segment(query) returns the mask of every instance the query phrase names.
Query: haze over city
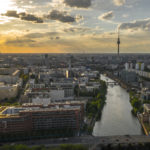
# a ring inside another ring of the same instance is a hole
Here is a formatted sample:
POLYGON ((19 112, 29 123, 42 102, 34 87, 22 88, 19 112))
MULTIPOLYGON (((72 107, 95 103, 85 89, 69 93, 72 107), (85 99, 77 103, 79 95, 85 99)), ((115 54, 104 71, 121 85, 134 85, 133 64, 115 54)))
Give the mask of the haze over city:
POLYGON ((121 46, 121 53, 149 53, 150 41, 150 35, 149 31, 150 27, 150 21, 149 10, 150 0, 78 0, 5 0, 1 0, 0 11, 0 31, 1 35, 0 42, 0 49, 1 53, 113 53, 117 52, 116 47, 117 32, 120 28, 121 46))

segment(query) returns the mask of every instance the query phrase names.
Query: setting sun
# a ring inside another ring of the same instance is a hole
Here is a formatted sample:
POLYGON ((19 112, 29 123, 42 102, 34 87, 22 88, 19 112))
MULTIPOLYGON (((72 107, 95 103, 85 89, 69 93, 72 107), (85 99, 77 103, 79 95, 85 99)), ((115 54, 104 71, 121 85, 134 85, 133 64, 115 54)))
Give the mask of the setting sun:
POLYGON ((11 0, 5 0, 4 2, 0 4, 0 13, 4 13, 8 10, 12 9, 13 3, 13 1, 11 0))
POLYGON ((116 46, 117 30, 119 29, 122 42, 121 45, 121 52, 126 53, 130 52, 135 53, 139 53, 143 51, 148 54, 149 50, 150 44, 149 38, 150 25, 149 9, 150 1, 146 0, 131 0, 84 0, 1 0, 0 7, 0 32, 3 39, 1 43, 1 52, 9 52, 14 53, 19 51, 24 53, 31 52, 31 53, 38 52, 48 52, 48 53, 61 51, 66 53, 73 52, 101 53, 105 52, 109 53, 116 52, 116 46), (132 16, 129 14, 133 14, 132 16))

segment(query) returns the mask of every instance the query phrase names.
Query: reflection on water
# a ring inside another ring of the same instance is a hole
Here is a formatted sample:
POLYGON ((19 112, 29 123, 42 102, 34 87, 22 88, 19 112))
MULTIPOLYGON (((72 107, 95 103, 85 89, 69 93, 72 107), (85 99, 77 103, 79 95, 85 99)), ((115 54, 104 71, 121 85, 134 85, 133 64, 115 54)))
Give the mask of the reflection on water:
MULTIPOLYGON (((93 135, 96 136, 123 135, 141 135, 143 134, 141 126, 137 118, 133 116, 131 112, 132 108, 129 101, 129 94, 126 92, 127 91, 118 85, 113 85, 115 86, 109 85, 108 84, 108 88, 106 100, 106 104, 102 112, 101 120, 95 123, 94 129, 93 131, 93 135)), ((103 80, 107 82, 112 80, 102 75, 101 78, 103 80)))

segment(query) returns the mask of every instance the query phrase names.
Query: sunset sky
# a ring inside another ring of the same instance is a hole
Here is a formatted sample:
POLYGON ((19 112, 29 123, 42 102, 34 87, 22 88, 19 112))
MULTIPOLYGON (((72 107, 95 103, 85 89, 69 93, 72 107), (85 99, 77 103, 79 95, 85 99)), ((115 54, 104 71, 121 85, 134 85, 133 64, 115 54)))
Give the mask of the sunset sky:
POLYGON ((3 53, 69 53, 112 53, 117 52, 117 47, 116 43, 117 37, 117 32, 120 28, 121 46, 121 53, 140 53, 144 52, 146 53, 150 52, 150 0, 0 0, 0 52, 3 53))

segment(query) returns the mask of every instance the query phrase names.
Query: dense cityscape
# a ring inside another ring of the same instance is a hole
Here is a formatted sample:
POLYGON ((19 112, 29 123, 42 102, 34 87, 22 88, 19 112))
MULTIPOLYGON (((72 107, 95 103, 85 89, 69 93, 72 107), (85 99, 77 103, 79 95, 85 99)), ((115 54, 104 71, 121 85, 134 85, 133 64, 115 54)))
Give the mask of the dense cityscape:
POLYGON ((39 145, 51 143, 46 140, 49 139, 53 139, 58 146, 61 143, 70 143, 74 144, 79 142, 80 144, 91 145, 90 141, 95 141, 109 144, 110 141, 98 139, 98 137, 112 136, 112 139, 117 138, 116 142, 121 143, 121 138, 125 138, 124 142, 132 142, 131 138, 136 141, 138 137, 138 143, 141 141, 146 143, 149 142, 150 125, 149 121, 150 113, 150 91, 149 87, 150 81, 150 77, 149 54, 90 54, 1 54, 0 58, 1 62, 0 67, 0 93, 1 97, 0 104, 0 138, 1 144, 8 143, 23 143, 29 145, 39 145), (78 141, 77 138, 86 139, 83 143, 78 141), (123 137, 113 137, 117 135, 123 137), (108 111, 106 107, 112 107, 108 109, 108 111), (115 102, 110 103, 110 100, 115 102))

